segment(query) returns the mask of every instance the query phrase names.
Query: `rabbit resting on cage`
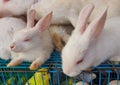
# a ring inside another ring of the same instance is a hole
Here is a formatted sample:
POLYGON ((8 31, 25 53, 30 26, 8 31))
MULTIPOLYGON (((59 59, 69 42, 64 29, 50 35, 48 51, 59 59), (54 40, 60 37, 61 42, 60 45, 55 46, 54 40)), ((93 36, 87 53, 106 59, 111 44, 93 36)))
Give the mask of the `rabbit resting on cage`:
POLYGON ((1 32, 0 35, 0 58, 5 59, 6 60, 11 58, 11 52, 9 48, 9 46, 12 40, 13 34, 18 31, 24 28, 25 26, 26 28, 26 24, 22 19, 10 17, 4 17, 6 18, 1 18, 0 21, 0 29, 1 27, 0 32, 1 32))
POLYGON ((50 56, 53 50, 53 46, 52 39, 50 35, 50 33, 48 29, 51 22, 52 14, 52 12, 47 15, 39 20, 35 26, 34 25, 34 20, 35 10, 30 10, 32 11, 28 11, 28 15, 27 17, 28 21, 27 23, 27 27, 22 30, 18 31, 19 32, 14 33, 13 40, 10 46, 11 51, 13 51, 12 56, 13 59, 12 60, 7 66, 15 66, 19 64, 23 61, 27 61, 32 62, 31 66, 30 67, 31 70, 35 70, 40 66, 49 58, 50 58, 50 56), (16 52, 18 56, 14 55, 14 52, 16 55, 16 52))
MULTIPOLYGON (((76 27, 68 41, 64 48, 63 47, 62 54, 62 65, 63 71, 66 75, 70 76, 74 76, 78 75, 82 71, 88 69, 89 67, 96 66, 108 59, 112 57, 119 56, 120 56, 120 51, 119 53, 120 47, 120 28, 119 30, 120 24, 120 17, 117 17, 111 18, 107 20, 106 19, 107 12, 107 8, 94 20, 87 26, 86 25, 88 21, 88 19, 91 13, 94 8, 94 5, 90 4, 86 6, 82 9, 82 10, 79 16, 79 19, 77 23, 76 27), (106 24, 105 22, 106 20, 106 24), (105 23, 105 27, 104 25, 105 23)), ((118 57, 119 58, 120 60, 120 57, 118 57)))

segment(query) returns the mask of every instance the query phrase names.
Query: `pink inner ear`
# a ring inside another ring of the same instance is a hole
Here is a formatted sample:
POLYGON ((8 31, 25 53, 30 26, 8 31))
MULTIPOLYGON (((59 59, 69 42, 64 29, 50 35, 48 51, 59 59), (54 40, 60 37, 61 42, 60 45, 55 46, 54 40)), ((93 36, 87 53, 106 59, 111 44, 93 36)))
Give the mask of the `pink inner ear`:
POLYGON ((3 0, 4 4, 5 3, 9 1, 11 0, 3 0))
POLYGON ((80 28, 82 28, 80 30, 80 34, 83 34, 86 29, 86 25, 82 25, 80 28))
MULTIPOLYGON (((34 25, 36 25, 38 21, 36 20, 34 20, 34 25)), ((33 28, 34 28, 34 27, 33 26, 33 28)))

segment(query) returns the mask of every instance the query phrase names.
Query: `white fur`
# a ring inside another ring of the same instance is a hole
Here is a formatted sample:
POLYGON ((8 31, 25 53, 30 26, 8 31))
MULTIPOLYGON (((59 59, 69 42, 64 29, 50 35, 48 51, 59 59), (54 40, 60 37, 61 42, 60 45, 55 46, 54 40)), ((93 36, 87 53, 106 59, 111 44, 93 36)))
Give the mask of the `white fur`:
POLYGON ((17 62, 17 65, 21 63, 23 61, 27 61, 31 62, 33 61, 32 65, 31 65, 30 69, 34 70, 34 66, 35 68, 36 69, 46 61, 50 56, 52 52, 53 48, 52 37, 51 39, 50 33, 48 29, 48 27, 50 23, 50 15, 42 18, 42 19, 38 21, 38 23, 34 26, 33 27, 34 19, 34 11, 30 13, 33 13, 29 15, 28 14, 28 18, 30 18, 32 19, 28 19, 27 25, 28 25, 27 27, 22 30, 19 31, 14 34, 12 43, 10 44, 14 46, 14 48, 10 50, 14 51, 13 52, 13 56, 12 54, 13 60, 7 65, 10 66, 15 66, 17 62), (24 39, 28 38, 31 40, 27 42, 24 41, 24 39), (14 55, 14 53, 17 53, 18 56, 14 55), (45 24, 47 25, 44 25, 45 24))
POLYGON ((31 9, 35 9, 37 12, 36 19, 42 18, 40 17, 43 16, 47 13, 51 11, 53 11, 53 15, 52 22, 54 24, 66 24, 70 23, 69 19, 67 18, 71 17, 73 20, 74 18, 77 19, 79 12, 81 8, 81 4, 80 6, 81 0, 76 0, 78 1, 74 0, 66 0, 68 1, 62 0, 52 0, 51 4, 49 0, 41 0, 41 2, 39 2, 32 6, 31 9), (50 4, 48 5, 46 7, 46 4, 50 4))
MULTIPOLYGON (((95 35, 94 37, 90 35, 94 30, 95 29, 93 29, 96 25, 92 25, 96 23, 95 19, 91 24, 91 26, 87 27, 85 33, 81 34, 80 32, 82 24, 78 27, 76 27, 76 28, 72 34, 68 42, 64 48, 63 47, 62 56, 62 62, 63 66, 62 66, 64 73, 68 75, 69 76, 74 76, 78 75, 82 71, 87 69, 92 66, 96 66, 105 61, 105 60, 115 56, 120 56, 120 51, 119 53, 120 47, 120 28, 119 30, 120 24, 120 17, 115 17, 107 20, 105 25, 103 30, 97 39, 94 39, 95 35), (77 66, 76 62, 81 59, 83 59, 83 61, 79 64, 77 66)), ((101 23, 97 23, 100 24, 96 29, 100 27, 103 28, 103 27, 99 26, 101 25, 101 23)), ((81 24, 82 22, 82 17, 81 19, 81 24)), ((105 19, 105 18, 106 17, 102 18, 105 19)), ((78 24, 80 23, 79 21, 78 24)), ((97 21, 97 18, 96 19, 97 21)))
POLYGON ((102 10, 103 10, 105 6, 109 6, 108 15, 108 17, 111 17, 120 15, 120 11, 119 7, 120 5, 119 0, 50 0, 52 1, 48 0, 42 0, 34 5, 32 5, 31 9, 35 9, 37 11, 36 18, 38 20, 47 13, 50 13, 48 12, 53 11, 53 15, 52 24, 65 24, 72 23, 72 24, 75 28, 78 17, 80 10, 81 12, 82 7, 89 3, 94 3, 95 5, 95 9, 91 17, 90 16, 90 21, 92 21, 101 11, 102 10))
MULTIPOLYGON (((23 61, 27 61, 31 62, 35 60, 35 59, 40 57, 45 56, 44 59, 45 57, 48 58, 50 57, 50 54, 53 48, 52 47, 52 42, 50 34, 48 30, 47 30, 43 33, 38 32, 34 32, 34 30, 29 28, 24 28, 24 29, 19 31, 14 34, 12 43, 15 43, 16 48, 13 50, 12 51, 17 53, 19 54, 19 58, 23 59, 23 61), (28 37, 26 36, 32 37, 32 40, 29 42, 25 42, 23 41, 25 37, 28 37)), ((15 57, 13 56, 13 58, 17 58, 15 57)), ((43 61, 42 58, 41 61, 43 61)))
POLYGON ((0 21, 0 29, 1 27, 0 32, 1 32, 0 35, 0 57, 3 59, 9 59, 11 56, 10 49, 9 51, 9 46, 12 40, 13 35, 15 32, 20 30, 26 26, 26 23, 20 19, 11 17, 4 17, 6 18, 1 18, 0 21))
POLYGON ((17 15, 18 16, 19 15, 26 14, 28 8, 29 9, 30 8, 32 4, 36 3, 37 1, 41 1, 39 0, 11 0, 7 2, 4 3, 4 0, 0 0, 0 11, 1 15, 0 13, 1 17, 4 16, 10 16, 17 15))

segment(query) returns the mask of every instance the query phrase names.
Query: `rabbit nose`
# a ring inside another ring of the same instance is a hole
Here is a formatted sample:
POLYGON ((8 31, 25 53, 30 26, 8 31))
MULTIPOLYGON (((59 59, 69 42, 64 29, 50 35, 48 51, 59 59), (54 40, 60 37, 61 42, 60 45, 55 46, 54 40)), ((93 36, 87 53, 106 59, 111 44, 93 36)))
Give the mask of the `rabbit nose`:
POLYGON ((10 50, 11 49, 15 48, 14 44, 11 44, 10 46, 10 50))

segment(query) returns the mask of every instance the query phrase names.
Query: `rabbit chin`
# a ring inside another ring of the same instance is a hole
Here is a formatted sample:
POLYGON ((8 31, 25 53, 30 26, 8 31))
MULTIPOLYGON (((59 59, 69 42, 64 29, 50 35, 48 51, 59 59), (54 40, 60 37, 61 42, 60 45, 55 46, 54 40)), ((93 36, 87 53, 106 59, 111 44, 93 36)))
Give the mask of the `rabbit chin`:
POLYGON ((67 76, 74 77, 80 74, 82 71, 76 72, 74 71, 68 74, 64 72, 67 76))

